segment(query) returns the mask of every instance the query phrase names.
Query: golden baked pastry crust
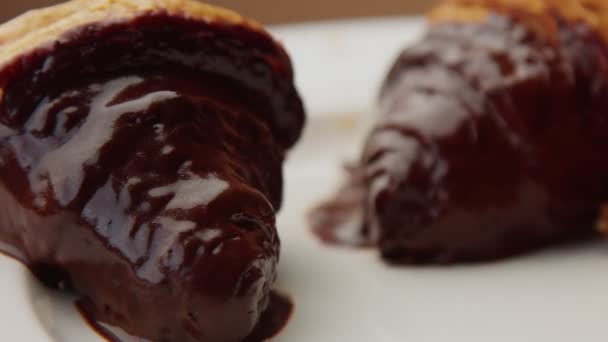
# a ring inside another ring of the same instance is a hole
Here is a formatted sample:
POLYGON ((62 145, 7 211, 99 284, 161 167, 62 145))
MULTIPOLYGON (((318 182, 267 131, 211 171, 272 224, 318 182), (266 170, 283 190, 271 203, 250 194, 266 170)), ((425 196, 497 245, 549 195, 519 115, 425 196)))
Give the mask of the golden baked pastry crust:
POLYGON ((482 21, 492 13, 508 13, 516 15, 524 20, 526 25, 542 34, 551 36, 556 30, 555 13, 569 21, 585 23, 602 35, 608 42, 608 1, 604 0, 444 0, 437 8, 430 13, 429 17, 432 23, 449 22, 471 22, 482 21))
POLYGON ((98 22, 117 21, 129 20, 150 12, 165 12, 171 15, 182 16, 212 22, 214 21, 237 25, 242 25, 254 30, 263 31, 259 24, 243 17, 232 11, 191 0, 73 0, 59 5, 30 11, 0 26, 0 47, 2 52, 0 56, 0 67, 4 65, 21 55, 57 40, 65 33, 77 27, 98 22))

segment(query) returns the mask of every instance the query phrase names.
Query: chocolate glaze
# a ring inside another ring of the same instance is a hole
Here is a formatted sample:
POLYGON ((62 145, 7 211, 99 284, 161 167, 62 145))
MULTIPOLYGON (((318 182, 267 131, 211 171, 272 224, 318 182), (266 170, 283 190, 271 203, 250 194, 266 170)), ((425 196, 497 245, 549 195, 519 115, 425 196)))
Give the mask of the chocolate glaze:
POLYGON ((6 251, 25 261, 48 286, 75 289, 81 296, 89 319, 122 329, 128 334, 159 342, 218 341, 241 341, 250 334, 269 305, 279 254, 279 241, 275 227, 275 211, 280 207, 282 190, 282 163, 287 149, 298 140, 304 120, 302 104, 294 88, 290 62, 284 51, 266 34, 243 26, 193 20, 158 12, 123 22, 99 23, 74 29, 55 43, 24 55, 0 71, 0 82, 4 89, 0 118, 0 240, 13 248, 6 251))
MULTIPOLYGON (((589 235, 601 200, 606 198, 608 187, 608 158, 604 152, 608 146, 608 50, 599 35, 582 24, 565 22, 556 16, 559 30, 555 39, 529 30, 514 18, 496 14, 483 23, 445 23, 432 27, 426 39, 403 52, 390 72, 381 93, 380 104, 381 115, 365 146, 360 168, 364 175, 362 200, 365 216, 358 226, 359 233, 378 245, 385 260, 398 263, 448 263, 501 258, 589 235)), ((315 216, 353 215, 352 211, 337 212, 326 205, 315 212, 315 216)), ((335 228, 330 219, 318 220, 316 229, 330 236, 335 228)))
MULTIPOLYGON (((258 323, 252 333, 242 342, 254 342, 265 341, 276 336, 286 325, 293 312, 294 307, 291 300, 275 291, 271 291, 269 299, 269 307, 262 315, 258 323)), ((149 340, 130 335, 120 328, 111 326, 102 322, 93 321, 87 310, 87 304, 81 301, 77 306, 91 327, 110 342, 150 342, 149 340)))

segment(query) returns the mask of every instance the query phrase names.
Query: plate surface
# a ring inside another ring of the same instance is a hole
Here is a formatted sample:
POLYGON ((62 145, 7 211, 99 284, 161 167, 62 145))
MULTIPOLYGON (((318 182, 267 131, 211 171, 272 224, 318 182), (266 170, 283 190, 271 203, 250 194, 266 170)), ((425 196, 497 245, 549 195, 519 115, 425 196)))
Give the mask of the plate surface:
MULTIPOLYGON (((278 224, 283 243, 278 288, 295 301, 295 312, 288 326, 274 341, 281 342, 403 342, 435 342, 454 341, 473 342, 608 341, 608 333, 605 324, 608 313, 608 247, 600 242, 575 247, 555 249, 502 262, 475 266, 443 268, 392 268, 382 263, 374 251, 323 247, 312 235, 306 223, 306 212, 319 200, 329 195, 341 180, 340 164, 355 157, 367 129, 378 88, 387 69, 401 48, 421 35, 425 26, 420 19, 397 18, 382 20, 323 23, 278 27, 272 30, 287 46, 294 59, 299 87, 307 104, 310 117, 304 139, 291 156, 286 168, 286 203, 280 215, 278 224)), ((3 341, 54 342, 92 342, 103 341, 82 320, 74 308, 73 299, 42 288, 22 265, 8 258, 0 257, 0 276, 2 280, 0 326, 3 341)))

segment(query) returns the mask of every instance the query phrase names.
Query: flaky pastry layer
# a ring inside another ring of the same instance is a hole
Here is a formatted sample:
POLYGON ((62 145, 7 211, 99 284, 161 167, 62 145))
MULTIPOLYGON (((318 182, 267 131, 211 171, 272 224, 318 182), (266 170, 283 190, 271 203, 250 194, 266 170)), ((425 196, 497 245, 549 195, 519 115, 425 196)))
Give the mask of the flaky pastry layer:
POLYGON ((19 56, 40 47, 58 40, 65 33, 75 28, 99 22, 120 21, 129 20, 150 12, 164 12, 173 15, 213 22, 224 22, 230 24, 243 25, 254 30, 262 31, 261 26, 255 22, 245 18, 232 11, 191 0, 73 0, 59 5, 30 11, 0 26, 0 68, 19 56))
POLYGON ((574 23, 584 23, 598 32, 608 43, 608 1, 604 0, 444 0, 437 8, 430 13, 429 17, 432 23, 451 22, 477 22, 485 20, 488 16, 494 13, 502 13, 511 14, 521 19, 531 28, 541 34, 551 37, 556 31, 556 15, 574 23))

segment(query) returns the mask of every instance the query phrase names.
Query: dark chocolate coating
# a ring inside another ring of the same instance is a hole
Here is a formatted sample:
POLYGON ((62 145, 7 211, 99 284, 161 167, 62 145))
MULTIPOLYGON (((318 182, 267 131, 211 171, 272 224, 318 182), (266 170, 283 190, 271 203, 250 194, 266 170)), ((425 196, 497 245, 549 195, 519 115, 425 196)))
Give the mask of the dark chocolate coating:
POLYGON ((497 15, 482 23, 442 23, 432 27, 426 39, 403 52, 390 72, 381 94, 379 119, 366 144, 361 167, 364 174, 366 194, 364 198, 365 222, 360 231, 378 244, 384 258, 395 263, 445 263, 479 261, 501 258, 590 235, 600 201, 606 198, 608 187, 608 138, 608 51, 600 36, 582 24, 564 22, 556 18, 560 30, 555 38, 532 31, 515 19, 497 15))
POLYGON ((287 149, 298 140, 304 120, 303 106, 294 88, 290 62, 284 51, 265 33, 242 26, 194 20, 152 12, 127 22, 100 23, 75 29, 54 44, 29 53, 0 71, 4 91, 0 117, 0 240, 12 247, 5 251, 23 259, 48 285, 73 288, 83 296, 83 307, 91 319, 119 327, 130 334, 159 342, 218 341, 241 341, 251 333, 268 306, 270 290, 275 280, 280 244, 275 227, 275 211, 280 208, 282 189, 282 164, 287 149))

